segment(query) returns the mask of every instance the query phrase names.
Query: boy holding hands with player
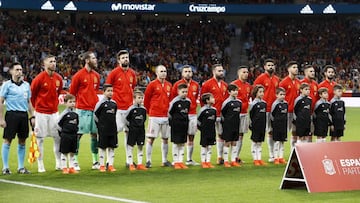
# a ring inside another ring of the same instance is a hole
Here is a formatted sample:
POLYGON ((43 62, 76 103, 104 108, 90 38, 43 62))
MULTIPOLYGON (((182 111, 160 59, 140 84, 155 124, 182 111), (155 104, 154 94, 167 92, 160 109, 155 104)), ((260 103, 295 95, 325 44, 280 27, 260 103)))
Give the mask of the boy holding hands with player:
POLYGON ((127 163, 130 163, 129 168, 130 171, 136 170, 148 170, 142 163, 143 155, 143 149, 145 138, 145 128, 146 114, 146 110, 143 104, 144 94, 138 90, 134 92, 134 103, 127 111, 126 115, 126 119, 128 122, 127 127, 128 125, 128 129, 127 149, 126 147, 128 157, 127 163), (138 163, 136 167, 132 164, 133 162, 133 148, 136 143, 137 147, 138 145, 137 158, 138 163))
POLYGON ((206 93, 201 96, 202 103, 205 104, 200 110, 198 115, 197 124, 201 134, 200 142, 201 148, 201 167, 204 168, 213 168, 215 167, 211 164, 211 160, 212 150, 211 152, 212 145, 216 145, 216 133, 215 126, 217 111, 215 110, 217 109, 212 106, 215 102, 215 100, 214 96, 210 93, 206 93))
POLYGON ((170 102, 169 107, 168 115, 170 128, 171 132, 171 140, 173 143, 173 155, 174 169, 184 169, 189 168, 183 163, 184 153, 184 145, 187 140, 187 136, 189 120, 188 112, 189 112, 191 101, 187 97, 188 92, 188 88, 186 84, 179 84, 178 87, 178 95, 170 102))
POLYGON ((240 167, 240 164, 236 162, 237 154, 236 144, 239 138, 240 116, 241 108, 243 103, 237 98, 238 92, 238 87, 233 84, 228 84, 228 91, 230 96, 223 102, 221 110, 221 115, 223 131, 222 137, 225 141, 224 150, 223 148, 224 167, 230 167, 232 166, 236 167, 240 167), (231 155, 231 163, 229 163, 229 151, 230 147, 232 148, 231 155))
POLYGON ((287 141, 287 129, 288 121, 287 123, 288 117, 288 103, 285 101, 285 97, 286 93, 285 89, 281 87, 280 87, 276 89, 276 96, 277 98, 272 105, 270 117, 273 130, 273 139, 275 143, 274 146, 274 164, 285 164, 286 162, 284 158, 283 159, 284 151, 284 142, 287 141))
POLYGON ((117 133, 116 116, 117 106, 116 102, 112 99, 113 93, 113 89, 112 85, 108 84, 104 84, 103 87, 104 95, 103 99, 98 102, 97 103, 94 110, 94 119, 98 129, 98 141, 99 155, 100 169, 99 167, 100 172, 106 172, 105 163, 105 154, 107 150, 107 163, 109 164, 107 170, 110 172, 114 172, 117 170, 113 167, 114 159, 114 148, 117 148, 118 144, 117 133))
POLYGON ((74 168, 75 157, 74 156, 77 151, 77 136, 79 120, 79 116, 75 111, 75 96, 71 94, 67 94, 64 98, 64 103, 65 101, 66 108, 59 117, 58 125, 59 127, 60 142, 61 162, 62 173, 64 174, 75 173, 79 173, 74 168), (69 169, 67 166, 67 160, 69 160, 69 169))
POLYGON ((343 88, 341 85, 337 84, 333 87, 334 92, 334 96, 330 103, 331 103, 330 110, 331 122, 330 131, 331 141, 341 141, 341 139, 340 139, 344 134, 345 126, 346 122, 345 111, 345 104, 343 100, 341 100, 341 97, 343 92, 343 88))

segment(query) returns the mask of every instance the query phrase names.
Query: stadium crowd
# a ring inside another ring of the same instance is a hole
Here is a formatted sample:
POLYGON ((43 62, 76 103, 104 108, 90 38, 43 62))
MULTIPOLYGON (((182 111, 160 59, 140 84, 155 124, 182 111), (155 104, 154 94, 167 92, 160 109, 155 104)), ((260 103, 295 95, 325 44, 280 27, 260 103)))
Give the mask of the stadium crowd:
POLYGON ((173 82, 179 78, 179 74, 176 68, 178 64, 190 64, 197 69, 195 79, 200 82, 210 76, 209 67, 215 58, 227 68, 230 60, 224 49, 229 45, 230 38, 234 33, 234 27, 227 24, 223 21, 202 21, 188 20, 180 23, 168 20, 135 20, 128 23, 110 19, 81 18, 78 25, 72 25, 68 18, 49 19, 44 16, 33 16, 24 14, 23 16, 13 15, 3 12, 0 15, 1 26, 0 41, 1 50, 7 50, 1 54, 2 76, 6 76, 9 63, 13 61, 21 61, 24 65, 27 80, 31 82, 32 78, 42 69, 39 61, 47 52, 57 55, 59 73, 67 79, 77 71, 81 65, 78 59, 79 54, 88 50, 95 50, 100 63, 99 70, 103 82, 107 74, 116 64, 115 54, 119 49, 126 48, 130 51, 132 65, 138 72, 139 80, 143 86, 154 77, 152 70, 158 63, 170 68, 169 80, 173 82))
POLYGON ((325 64, 334 64, 337 69, 337 81, 350 89, 359 84, 357 78, 358 78, 360 51, 359 35, 360 25, 357 19, 335 18, 314 18, 310 20, 301 18, 265 18, 259 21, 248 21, 242 28, 245 40, 244 47, 246 50, 249 61, 254 71, 254 77, 260 73, 259 69, 254 67, 261 63, 266 57, 270 56, 278 60, 279 75, 282 79, 287 73, 285 65, 289 60, 296 60, 303 66, 308 64, 315 65, 318 83, 322 80, 322 69, 325 64))

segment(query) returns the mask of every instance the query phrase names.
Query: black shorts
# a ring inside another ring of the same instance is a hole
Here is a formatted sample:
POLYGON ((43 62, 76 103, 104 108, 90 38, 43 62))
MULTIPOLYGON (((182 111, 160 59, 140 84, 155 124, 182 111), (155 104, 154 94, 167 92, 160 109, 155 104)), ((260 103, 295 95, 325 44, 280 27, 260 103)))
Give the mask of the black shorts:
POLYGON ((344 136, 344 129, 334 129, 334 131, 330 131, 330 136, 333 137, 340 137, 344 136))
POLYGON ((215 145, 216 143, 216 137, 215 133, 214 135, 206 135, 202 133, 201 134, 200 141, 200 145, 203 147, 210 145, 215 145))
POLYGON ((28 116, 27 112, 13 111, 7 111, 5 114, 6 127, 4 129, 3 138, 10 140, 14 139, 17 133, 18 138, 22 139, 26 139, 29 135, 29 129, 28 116))
POLYGON ((309 136, 311 136, 311 129, 309 128, 301 128, 297 126, 296 127, 296 135, 300 137, 309 136))
POLYGON ((113 135, 110 135, 99 133, 98 138, 98 147, 102 149, 111 148, 117 148, 118 146, 118 139, 117 134, 113 135))
POLYGON ((253 130, 251 136, 251 140, 254 142, 264 142, 265 136, 265 131, 261 131, 263 132, 253 130))
POLYGON ((128 132, 127 143, 127 145, 134 146, 135 144, 139 146, 140 145, 144 145, 145 139, 145 129, 143 128, 130 128, 128 132))
POLYGON ((187 139, 188 129, 188 121, 181 121, 179 122, 172 122, 172 124, 170 128, 171 136, 171 142, 175 143, 176 144, 181 144, 186 143, 187 139))
POLYGON ((287 141, 287 130, 284 132, 280 132, 273 129, 272 136, 274 141, 287 141))
POLYGON ((314 129, 314 135, 316 136, 320 136, 324 137, 328 135, 328 127, 324 128, 325 127, 319 127, 315 126, 314 129))
POLYGON ((221 137, 226 142, 238 141, 239 137, 239 131, 237 130, 238 131, 234 131, 226 130, 224 129, 222 134, 221 137))
POLYGON ((77 134, 72 134, 60 133, 60 152, 64 154, 69 153, 76 153, 77 151, 77 134))

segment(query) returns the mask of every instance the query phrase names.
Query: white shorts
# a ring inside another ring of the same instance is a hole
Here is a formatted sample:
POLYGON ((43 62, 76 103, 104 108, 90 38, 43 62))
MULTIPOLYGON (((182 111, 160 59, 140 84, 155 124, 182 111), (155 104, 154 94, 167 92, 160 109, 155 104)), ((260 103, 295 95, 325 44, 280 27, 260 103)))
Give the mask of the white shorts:
POLYGON ((288 132, 296 132, 296 127, 294 123, 293 125, 294 113, 288 113, 288 122, 287 126, 288 128, 288 132))
POLYGON ((116 113, 116 119, 117 131, 119 132, 126 131, 126 132, 128 131, 126 118, 126 114, 127 110, 120 110, 118 109, 116 113))
POLYGON ((272 129, 270 116, 270 112, 266 112, 266 132, 272 132, 272 129))
POLYGON ((35 120, 35 129, 34 127, 35 135, 38 137, 44 137, 42 138, 49 136, 53 137, 57 137, 59 136, 58 131, 58 122, 59 114, 58 112, 51 114, 46 114, 42 113, 34 112, 35 120))
POLYGON ((189 115, 189 120, 188 131, 188 135, 195 135, 197 131, 197 116, 195 115, 189 115))
POLYGON ((249 115, 247 114, 240 114, 240 120, 239 133, 243 133, 244 134, 248 132, 249 122, 249 115))
POLYGON ((216 120, 215 124, 215 128, 217 135, 222 135, 223 131, 222 125, 221 122, 221 117, 217 117, 216 120))
POLYGON ((149 117, 147 133, 146 134, 147 137, 153 138, 157 138, 159 135, 160 132, 161 134, 161 138, 166 139, 168 139, 170 134, 170 128, 169 124, 168 119, 167 117, 149 117))

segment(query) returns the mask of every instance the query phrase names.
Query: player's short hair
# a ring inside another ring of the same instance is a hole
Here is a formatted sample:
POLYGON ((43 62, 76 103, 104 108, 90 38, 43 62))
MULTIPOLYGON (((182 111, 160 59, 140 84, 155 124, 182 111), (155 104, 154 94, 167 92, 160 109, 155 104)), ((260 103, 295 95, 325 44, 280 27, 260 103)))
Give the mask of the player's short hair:
POLYGON ((314 68, 314 66, 312 65, 305 65, 304 67, 304 71, 310 68, 314 68))
POLYGON ((106 91, 107 89, 108 88, 112 88, 113 87, 112 84, 103 84, 103 91, 106 91))
POLYGON ((46 54, 46 55, 42 57, 42 61, 46 61, 44 60, 51 58, 57 58, 53 55, 51 54, 46 54))
POLYGON ((221 66, 222 68, 222 64, 216 63, 218 64, 213 64, 211 69, 212 69, 213 72, 216 68, 216 67, 220 67, 221 66))
POLYGON ((265 90, 264 86, 260 85, 256 85, 253 89, 251 94, 253 98, 256 98, 256 96, 258 92, 260 89, 264 89, 265 90))
POLYGON ((18 62, 14 62, 10 65, 9 69, 11 70, 17 65, 22 65, 18 62))
POLYGON ((287 70, 289 68, 293 65, 297 65, 298 64, 297 61, 290 61, 286 64, 287 70))
POLYGON ((307 83, 301 83, 300 88, 298 89, 303 90, 304 88, 308 88, 311 86, 307 83))
POLYGON ((328 92, 328 88, 322 87, 320 89, 319 87, 318 94, 321 95, 325 92, 328 92))
POLYGON ((328 69, 333 69, 334 73, 336 72, 335 67, 332 65, 325 65, 323 72, 325 72, 323 73, 327 72, 328 69))
POLYGON ((229 93, 231 91, 235 91, 239 89, 237 85, 233 84, 229 84, 227 90, 228 88, 229 93))
POLYGON ((248 71, 249 67, 244 65, 240 65, 238 68, 238 71, 242 69, 247 69, 248 71))
POLYGON ((336 90, 340 90, 338 89, 342 90, 343 90, 343 89, 342 85, 338 84, 336 84, 333 88, 334 92, 336 90))
POLYGON ((73 95, 68 93, 68 95, 67 93, 64 97, 64 101, 65 103, 69 101, 70 100, 75 100, 76 97, 73 95))
POLYGON ((178 85, 177 89, 179 90, 183 89, 187 89, 188 88, 187 84, 183 83, 182 83, 178 85))
POLYGON ((144 96, 144 93, 143 92, 139 90, 135 90, 133 96, 134 100, 137 96, 144 96))
POLYGON ((206 93, 202 95, 201 98, 202 103, 207 104, 208 102, 206 101, 210 100, 211 96, 212 97, 214 96, 210 93, 206 93))
POLYGON ((192 69, 190 65, 183 65, 181 68, 181 73, 184 69, 188 68, 192 69))
POLYGON ((120 50, 117 54, 117 58, 121 57, 119 56, 121 55, 128 54, 130 53, 126 50, 120 50))
POLYGON ((276 65, 275 60, 270 58, 266 58, 268 59, 265 59, 263 64, 265 67, 266 63, 270 62, 274 64, 275 65, 276 65))
POLYGON ((83 60, 90 59, 90 55, 95 53, 91 51, 86 51, 88 52, 83 53, 83 60))
POLYGON ((277 88, 276 89, 276 95, 282 92, 286 93, 286 91, 283 87, 279 87, 277 88))

